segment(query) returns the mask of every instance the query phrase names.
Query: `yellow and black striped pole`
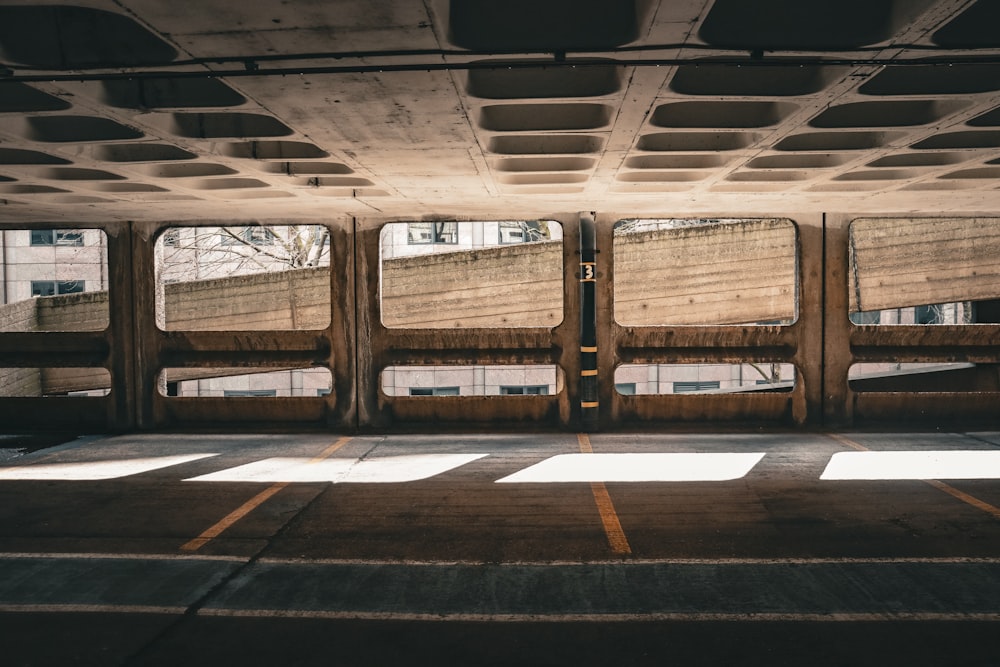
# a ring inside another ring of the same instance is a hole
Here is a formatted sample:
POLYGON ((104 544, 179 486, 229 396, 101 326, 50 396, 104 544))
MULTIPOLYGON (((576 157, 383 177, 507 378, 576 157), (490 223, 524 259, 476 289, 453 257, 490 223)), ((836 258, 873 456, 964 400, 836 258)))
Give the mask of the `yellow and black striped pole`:
POLYGON ((580 387, 581 427, 583 431, 595 431, 599 423, 599 408, 597 346, 596 281, 597 277, 596 262, 596 234, 593 213, 581 213, 580 218, 580 303, 581 378, 580 387))

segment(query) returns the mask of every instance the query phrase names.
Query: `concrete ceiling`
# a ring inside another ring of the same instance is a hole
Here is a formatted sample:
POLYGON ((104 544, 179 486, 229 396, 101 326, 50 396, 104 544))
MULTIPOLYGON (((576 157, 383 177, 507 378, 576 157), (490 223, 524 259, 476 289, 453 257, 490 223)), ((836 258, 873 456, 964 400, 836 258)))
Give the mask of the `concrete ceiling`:
POLYGON ((287 0, 270 3, 204 0, 179 6, 159 0, 86 0, 73 4, 0 1, 0 222, 271 218, 324 219, 339 216, 537 216, 583 210, 680 215, 703 213, 764 214, 797 211, 943 214, 1000 210, 1000 6, 992 0, 634 0, 336 0, 287 0))

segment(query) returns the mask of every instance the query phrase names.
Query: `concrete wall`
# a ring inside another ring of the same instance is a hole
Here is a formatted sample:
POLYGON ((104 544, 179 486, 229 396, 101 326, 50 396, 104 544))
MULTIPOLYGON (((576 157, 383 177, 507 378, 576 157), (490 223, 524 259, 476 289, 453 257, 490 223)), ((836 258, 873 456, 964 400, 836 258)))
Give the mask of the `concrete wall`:
POLYGON ((29 299, 26 303, 35 303, 37 308, 37 331, 99 331, 107 327, 109 322, 108 292, 100 291, 29 299))
MULTIPOLYGON (((794 226, 781 219, 621 234, 614 238, 616 268, 615 317, 625 324, 719 324, 791 319, 795 316, 797 263, 794 226)), ((385 260, 381 275, 383 322, 388 327, 424 328, 556 326, 563 318, 562 242, 551 241, 385 260)), ((330 321, 330 268, 323 267, 164 285, 166 320, 168 329, 209 331, 324 328, 330 321)), ((1000 293, 995 257, 1000 255, 1000 230, 986 221, 944 219, 881 227, 878 238, 863 223, 854 227, 855 258, 865 277, 894 275, 892 270, 916 266, 923 272, 948 269, 948 276, 931 281, 951 291, 922 292, 919 303, 933 303, 958 298, 997 298, 1000 293), (914 233, 919 235, 920 259, 906 253, 914 233), (949 260, 943 263, 934 253, 944 253, 949 260)), ((0 331, 102 330, 109 323, 106 291, 25 300, 0 307, 0 331)), ((49 369, 37 391, 62 392, 106 388, 110 383, 105 369, 49 369)), ((24 392, 26 371, 0 370, 0 384, 24 392)), ((909 292, 901 290, 883 298, 881 307, 901 307, 909 292)), ((879 292, 873 286, 853 284, 851 295, 879 292)), ((188 368, 174 379, 195 379, 206 376, 188 368)))
POLYGON ((996 218, 908 218, 890 219, 856 219, 850 226, 850 244, 853 263, 851 274, 850 304, 852 311, 867 311, 951 302, 988 300, 1000 297, 1000 227, 996 218))
POLYGON ((704 225, 616 234, 614 241, 616 281, 614 294, 615 320, 624 325, 720 325, 794 320, 796 313, 796 238, 794 225, 788 220, 766 219, 716 225, 704 225))
POLYGON ((382 262, 382 322, 387 327, 425 328, 554 326, 562 322, 563 294, 562 246, 560 242, 538 242, 449 253, 390 259, 382 262))
POLYGON ((39 330, 36 300, 29 299, 5 305, 0 305, 0 332, 26 332, 39 330))
POLYGON ((206 280, 172 283, 165 285, 165 321, 167 330, 195 330, 202 331, 290 329, 323 329, 330 323, 330 267, 319 267, 206 280))
POLYGON ((42 396, 42 386, 40 368, 0 368, 0 396, 6 397, 29 396, 42 396))

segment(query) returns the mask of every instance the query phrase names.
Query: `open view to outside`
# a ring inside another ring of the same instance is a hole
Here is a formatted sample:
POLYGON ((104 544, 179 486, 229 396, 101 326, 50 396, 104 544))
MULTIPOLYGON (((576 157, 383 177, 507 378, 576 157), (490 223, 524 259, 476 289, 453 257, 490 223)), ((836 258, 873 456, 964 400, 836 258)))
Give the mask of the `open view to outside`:
POLYGON ((932 219, 859 219, 852 222, 849 231, 849 296, 851 320, 854 324, 905 325, 939 325, 989 323, 998 321, 993 312, 1000 293, 1000 277, 996 268, 996 258, 1000 252, 1000 226, 972 218, 958 219, 936 218, 932 219))
POLYGON ((553 365, 477 365, 473 366, 395 366, 384 369, 381 374, 381 389, 387 396, 492 396, 555 395, 563 390, 562 370, 553 365))
POLYGON ((0 368, 0 397, 105 396, 111 392, 111 375, 105 368, 87 367, 55 367, 37 368, 22 367, 18 368, 0 368))
POLYGON ((324 328, 330 324, 330 244, 328 228, 320 225, 244 225, 236 227, 176 227, 165 230, 156 240, 157 306, 157 323, 163 330, 295 330, 324 328))
POLYGON ((109 325, 107 237, 103 231, 94 229, 0 229, 0 332, 60 331, 101 331, 109 325))
MULTIPOLYGON (((614 319, 624 326, 785 326, 798 318, 798 229, 787 219, 637 219, 620 220, 614 230, 614 319)), ((563 229, 556 221, 418 221, 386 224, 381 230, 379 288, 382 322, 389 328, 553 327, 563 321, 563 229)), ((229 227, 179 226, 163 229, 155 244, 157 324, 164 330, 223 331, 319 330, 331 322, 330 234, 326 225, 245 225, 229 227)), ((847 282, 851 320, 856 326, 1000 324, 1000 223, 980 218, 862 219, 850 224, 847 282)), ((107 236, 99 229, 28 228, 0 230, 0 332, 101 331, 109 325, 107 236)), ((721 364, 630 364, 615 368, 614 387, 621 395, 790 391, 796 380, 795 366, 776 361, 721 364)), ((553 395, 562 390, 561 370, 553 366, 396 366, 381 371, 381 389, 388 396, 495 395, 553 395)), ((165 369, 158 390, 166 396, 327 396, 333 387, 329 368, 243 368, 165 369)), ((852 365, 849 378, 853 391, 1000 391, 1000 373, 996 364, 889 359, 852 365)), ((104 368, 0 368, 0 392, 16 396, 104 395, 112 381, 104 368)))
POLYGON ((730 325, 788 325, 797 318, 798 267, 796 226, 788 219, 628 219, 616 224, 614 232, 615 281, 614 290, 614 317, 619 324, 630 326, 730 325))
POLYGON ((795 386, 795 368, 792 364, 776 362, 749 362, 741 364, 626 364, 616 368, 614 377, 615 389, 621 395, 671 394, 718 394, 740 392, 790 392, 795 386))
MULTIPOLYGON (((109 324, 107 237, 103 231, 94 229, 36 229, 0 229, 0 332, 103 331, 109 324)), ((69 368, 23 368, 0 368, 0 396, 103 396, 109 393, 111 385, 110 373, 106 369, 93 367, 69 368)))
MULTIPOLYGON (((849 230, 849 297, 851 321, 856 325, 968 325, 1000 323, 1000 272, 995 261, 1000 254, 1000 227, 995 219, 966 218, 884 219, 854 219, 849 230)), ((995 364, 887 361, 854 364, 849 371, 850 389, 859 392, 898 391, 928 391, 963 392, 1000 390, 1000 368, 995 364)))
MULTIPOLYGON (((155 248, 157 276, 157 325, 164 330, 208 331, 213 330, 305 330, 326 328, 331 321, 330 238, 328 227, 320 225, 245 225, 229 227, 170 227, 158 236, 155 248)), ((245 368, 164 369, 157 388, 166 396, 217 396, 246 397, 323 396, 330 393, 332 384, 329 368, 265 369, 254 372, 245 368)))
POLYGON ((555 221, 534 220, 529 221, 416 222, 390 223, 382 227, 380 246, 380 302, 382 324, 388 328, 552 327, 563 321, 563 290, 562 227, 555 221))
MULTIPOLYGON (((797 319, 798 271, 797 234, 794 223, 785 219, 648 219, 619 220, 614 229, 615 284, 614 289, 614 318, 621 324, 629 326, 670 326, 789 325, 797 319)), ((626 364, 615 369, 615 390, 622 395, 791 391, 795 382, 795 366, 777 362, 747 362, 740 364, 626 364)))
POLYGON ((160 374, 159 390, 162 395, 174 397, 313 397, 330 395, 332 389, 332 375, 329 369, 322 367, 314 367, 260 371, 248 373, 246 368, 171 368, 163 369, 160 374))

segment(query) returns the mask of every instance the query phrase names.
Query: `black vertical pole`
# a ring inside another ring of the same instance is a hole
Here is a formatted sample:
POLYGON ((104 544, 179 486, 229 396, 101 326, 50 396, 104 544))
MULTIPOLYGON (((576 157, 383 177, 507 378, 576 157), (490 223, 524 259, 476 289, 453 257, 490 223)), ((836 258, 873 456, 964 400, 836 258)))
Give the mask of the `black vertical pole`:
POLYGON ((582 430, 588 432, 597 430, 599 421, 599 396, 598 392, 596 288, 597 271, 596 266, 596 233, 593 213, 580 213, 580 308, 581 374, 580 391, 581 425, 582 430))

